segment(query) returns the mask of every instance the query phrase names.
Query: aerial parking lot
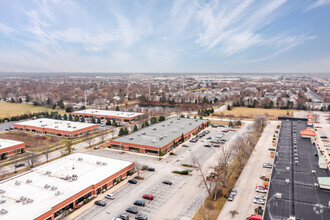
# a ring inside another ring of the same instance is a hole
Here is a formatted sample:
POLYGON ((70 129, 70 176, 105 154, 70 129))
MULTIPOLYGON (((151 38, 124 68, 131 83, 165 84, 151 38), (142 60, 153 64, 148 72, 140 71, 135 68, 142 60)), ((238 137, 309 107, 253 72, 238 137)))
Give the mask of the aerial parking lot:
MULTIPOLYGON (((186 167, 181 164, 195 165, 191 157, 195 157, 205 170, 209 169, 209 164, 211 160, 214 162, 213 156, 219 151, 219 147, 203 147, 208 142, 207 137, 215 137, 221 133, 223 133, 221 128, 212 128, 210 127, 206 129, 210 132, 199 139, 195 144, 188 141, 184 142, 188 147, 179 146, 174 150, 175 155, 169 155, 160 161, 157 156, 152 156, 143 154, 128 152, 121 152, 117 150, 105 149, 94 151, 90 151, 87 153, 136 162, 136 166, 147 166, 155 169, 154 172, 145 170, 140 174, 141 180, 137 179, 137 184, 126 184, 114 193, 116 199, 102 199, 106 202, 106 206, 102 207, 95 205, 77 218, 78 220, 97 219, 112 219, 117 217, 122 214, 127 214, 130 219, 134 219, 136 214, 129 213, 125 210, 130 207, 136 207, 139 213, 145 215, 150 219, 191 219, 201 204, 206 192, 205 187, 203 187, 202 179, 198 170, 194 167, 186 167), (189 175, 181 175, 172 173, 176 170, 178 171, 189 170, 189 175), (146 206, 137 206, 133 204, 137 200, 143 200, 146 206), (154 196, 153 200, 144 199, 143 194, 150 194, 154 196), (166 180, 172 182, 172 185, 161 183, 166 180), (191 192, 188 195, 187 190, 191 192)), ((221 138, 229 140, 240 132, 230 131, 221 138)), ((247 126, 241 129, 245 130, 247 126)), ((96 197, 95 201, 100 199, 96 197)))

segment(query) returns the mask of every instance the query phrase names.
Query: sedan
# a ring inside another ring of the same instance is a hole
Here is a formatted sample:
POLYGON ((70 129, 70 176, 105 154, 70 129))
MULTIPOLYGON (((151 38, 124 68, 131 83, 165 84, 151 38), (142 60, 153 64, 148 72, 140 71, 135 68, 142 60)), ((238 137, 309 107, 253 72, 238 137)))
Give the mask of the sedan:
POLYGON ((155 170, 155 168, 152 168, 150 167, 146 169, 149 171, 154 172, 155 170))
POLYGON ((264 163, 263 166, 263 168, 272 168, 272 165, 269 163, 264 163))
POLYGON ((132 204, 139 206, 145 206, 145 202, 141 200, 138 200, 136 201, 132 204))
POLYGON ((140 220, 147 220, 148 219, 146 215, 140 214, 138 214, 135 218, 135 219, 140 220))
POLYGON ((165 180, 161 183, 168 185, 172 185, 172 182, 168 180, 165 180))
POLYGON ((234 195, 230 194, 228 197, 228 201, 233 201, 234 197, 234 195))
POLYGON ((325 136, 320 136, 320 138, 327 139, 329 137, 325 136))
POLYGON ((226 133, 230 132, 227 130, 222 130, 222 132, 226 133))
POLYGON ((196 143, 197 141, 197 139, 192 139, 188 142, 196 143))
POLYGON ((210 137, 205 138, 208 140, 211 140, 213 138, 209 136, 210 137))
POLYGON ((105 197, 105 198, 113 200, 114 198, 115 200, 115 195, 113 194, 107 194, 105 197))
POLYGON ((14 165, 16 166, 14 167, 18 168, 26 165, 23 163, 19 163, 14 165))
POLYGON ((267 193, 268 190, 263 188, 256 188, 256 192, 263 193, 267 193))
POLYGON ((209 147, 213 146, 209 143, 208 143, 203 146, 205 147, 209 147))
POLYGON ((182 147, 188 147, 188 145, 183 144, 182 147))
POLYGON ((137 184, 137 180, 133 179, 132 179, 128 181, 128 183, 135 184, 137 184))
POLYGON ((129 215, 125 214, 122 214, 117 217, 112 220, 129 220, 129 215))
POLYGON ((264 205, 265 203, 263 199, 254 199, 253 201, 254 203, 264 205))
POLYGON ((237 190, 235 189, 234 188, 231 192, 231 194, 235 196, 237 194, 237 190))
POLYGON ((150 194, 145 194, 144 193, 143 198, 150 200, 153 200, 154 198, 154 196, 150 194))
POLYGON ((264 199, 264 196, 259 194, 258 193, 255 197, 255 199, 264 199))
POLYGON ((125 210, 130 213, 137 214, 138 213, 138 209, 135 207, 130 207, 125 210))
POLYGON ((101 200, 97 200, 99 201, 95 201, 94 205, 95 203, 95 205, 103 207, 106 206, 106 202, 105 202, 101 200))

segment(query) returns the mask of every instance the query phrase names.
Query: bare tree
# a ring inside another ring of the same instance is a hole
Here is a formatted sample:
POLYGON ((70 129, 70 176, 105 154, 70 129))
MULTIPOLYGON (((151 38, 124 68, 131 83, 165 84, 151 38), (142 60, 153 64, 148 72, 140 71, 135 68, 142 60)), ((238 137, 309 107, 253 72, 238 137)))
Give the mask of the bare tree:
POLYGON ((13 162, 14 167, 14 171, 16 174, 18 165, 21 161, 21 160, 18 155, 18 154, 15 153, 12 158, 13 158, 14 164, 13 162))
POLYGON ((37 162, 38 164, 39 158, 39 157, 37 153, 29 151, 29 152, 26 153, 26 161, 29 167, 32 168, 34 167, 37 162))
POLYGON ((258 131, 262 131, 265 126, 266 126, 267 118, 265 115, 256 115, 254 118, 254 126, 257 130, 258 131))
POLYGON ((61 152, 63 156, 69 155, 73 153, 75 150, 76 152, 76 149, 73 145, 72 141, 67 141, 65 144, 65 146, 63 150, 61 152))
POLYGON ((207 181, 204 173, 203 172, 202 167, 200 163, 196 157, 194 156, 192 156, 192 160, 195 165, 197 166, 200 173, 202 177, 203 182, 207 190, 209 197, 211 194, 211 188, 207 183, 207 181))
POLYGON ((218 156, 218 168, 219 170, 218 175, 224 186, 227 184, 230 178, 235 171, 237 167, 238 166, 234 165, 230 167, 230 164, 232 160, 235 156, 235 152, 234 152, 233 148, 225 147, 225 146, 220 148, 221 150, 218 156))
POLYGON ((47 147, 43 152, 43 154, 46 158, 47 163, 49 160, 49 156, 51 152, 51 149, 47 147))
POLYGON ((94 141, 94 139, 92 138, 88 139, 86 142, 88 143, 89 147, 89 149, 92 145, 94 141))
POLYGON ((0 165, 0 181, 1 181, 4 175, 3 172, 4 166, 0 165))

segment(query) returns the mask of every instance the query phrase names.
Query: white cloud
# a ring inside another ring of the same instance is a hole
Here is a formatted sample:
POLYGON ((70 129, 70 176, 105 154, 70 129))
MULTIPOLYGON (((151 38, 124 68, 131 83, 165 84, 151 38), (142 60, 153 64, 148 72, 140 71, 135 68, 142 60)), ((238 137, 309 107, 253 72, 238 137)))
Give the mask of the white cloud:
POLYGON ((14 29, 10 27, 7 26, 7 25, 0 23, 0 32, 5 33, 3 34, 9 35, 13 33, 14 33, 14 29))
POLYGON ((306 12, 307 11, 320 7, 330 5, 330 0, 319 0, 315 1, 306 8, 306 12))

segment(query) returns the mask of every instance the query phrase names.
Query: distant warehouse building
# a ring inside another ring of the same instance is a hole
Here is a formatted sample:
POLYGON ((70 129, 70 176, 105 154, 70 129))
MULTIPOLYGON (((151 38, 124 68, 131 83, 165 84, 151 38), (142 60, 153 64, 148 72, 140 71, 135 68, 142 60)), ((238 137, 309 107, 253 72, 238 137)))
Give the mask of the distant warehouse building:
POLYGON ((113 159, 81 153, 75 153, 35 168, 17 177, 0 182, 0 215, 2 220, 25 219, 48 220, 59 219, 72 210, 81 206, 85 200, 93 197, 112 187, 114 185, 134 172, 135 164, 131 162, 113 159))
POLYGON ((191 118, 171 118, 162 122, 154 124, 150 126, 128 135, 114 139, 109 142, 110 146, 114 148, 120 148, 126 150, 136 151, 146 153, 154 153, 158 154, 160 151, 164 153, 168 151, 174 147, 176 143, 182 140, 182 136, 187 139, 196 134, 201 130, 210 125, 210 120, 195 119, 191 118))
POLYGON ((25 149, 25 143, 23 142, 11 140, 5 139, 0 139, 0 157, 1 159, 5 159, 8 155, 11 155, 17 153, 24 153, 25 149))
POLYGON ((98 125, 77 122, 57 120, 51 119, 46 119, 42 119, 32 120, 16 123, 13 125, 15 130, 18 130, 28 132, 32 132, 40 134, 47 134, 59 136, 61 137, 72 138, 91 133, 92 132, 98 130, 98 125))
POLYGON ((144 113, 128 112, 117 111, 103 110, 91 109, 87 109, 85 110, 77 111, 72 113, 73 116, 83 117, 88 118, 92 118, 109 119, 117 121, 128 122, 134 121, 134 120, 139 118, 144 113))

